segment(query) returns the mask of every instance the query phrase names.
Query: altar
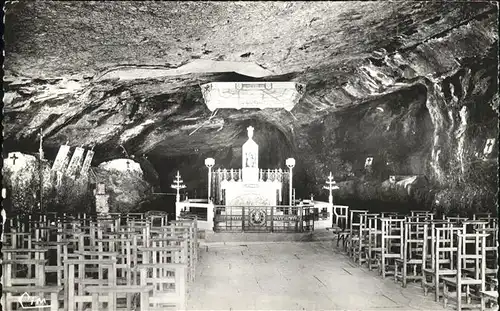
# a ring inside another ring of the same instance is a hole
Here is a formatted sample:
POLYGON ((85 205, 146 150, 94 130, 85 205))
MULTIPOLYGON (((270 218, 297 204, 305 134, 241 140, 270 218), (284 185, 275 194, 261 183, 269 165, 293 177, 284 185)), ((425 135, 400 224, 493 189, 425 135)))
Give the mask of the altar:
MULTIPOLYGON (((250 126, 247 130, 248 140, 242 145, 242 167, 237 169, 214 168, 216 160, 208 157, 204 162, 208 169, 208 187, 207 200, 187 200, 183 202, 179 202, 179 194, 176 204, 176 217, 179 217, 182 211, 196 214, 200 223, 200 228, 217 232, 305 232, 320 228, 327 228, 332 226, 333 206, 331 192, 335 187, 331 180, 329 202, 321 202, 310 200, 301 200, 298 204, 294 197, 292 181, 292 174, 295 161, 292 157, 285 160, 285 164, 288 170, 280 168, 272 169, 262 169, 259 165, 259 146, 254 140, 254 128, 250 126), (204 213, 196 212, 192 209, 204 209, 204 213)), ((183 187, 177 184, 171 186, 178 191, 183 187)), ((176 177, 180 183, 180 176, 176 177)))
MULTIPOLYGON (((220 187, 224 194, 225 205, 230 206, 275 206, 281 202, 282 181, 277 176, 272 176, 272 174, 268 174, 268 178, 264 182, 262 170, 261 172, 258 165, 259 161, 258 153, 259 149, 257 144, 253 139, 253 127, 248 127, 248 140, 242 147, 242 164, 241 177, 238 181, 233 178, 221 180, 220 187)), ((275 175, 280 174, 277 171, 275 175)))

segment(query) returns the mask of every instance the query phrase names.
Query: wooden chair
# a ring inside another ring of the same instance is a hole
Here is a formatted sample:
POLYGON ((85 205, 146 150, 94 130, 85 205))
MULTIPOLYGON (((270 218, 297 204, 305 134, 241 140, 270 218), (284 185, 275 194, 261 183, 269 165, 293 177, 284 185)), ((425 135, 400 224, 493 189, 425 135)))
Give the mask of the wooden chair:
POLYGON ((423 271, 422 284, 424 295, 427 295, 429 289, 433 289, 435 293, 435 301, 437 302, 441 296, 440 289, 443 277, 451 277, 455 276, 457 272, 455 259, 458 249, 458 242, 455 236, 456 233, 463 233, 463 227, 453 227, 453 223, 446 222, 440 227, 434 227, 431 238, 432 248, 431 259, 432 263, 432 267, 424 267, 423 271))
POLYGON ((349 225, 349 236, 348 241, 346 244, 346 248, 347 254, 350 258, 354 259, 354 258, 359 250, 360 246, 359 247, 360 235, 360 231, 362 223, 362 219, 360 216, 368 213, 368 210, 350 210, 349 225))
POLYGON ((365 248, 368 266, 368 270, 379 269, 378 263, 380 262, 376 259, 380 256, 382 249, 382 241, 381 218, 379 214, 369 214, 367 219, 368 239, 367 245, 365 248))
MULTIPOLYGON (((42 306, 44 308, 50 307, 50 311, 55 311, 59 309, 58 295, 63 290, 62 286, 47 286, 45 283, 45 275, 44 268, 47 261, 44 259, 9 259, 0 261, 3 267, 2 282, 2 306, 8 306, 6 310, 14 310, 18 309, 34 308, 42 306), (33 267, 35 272, 32 278, 27 278, 20 275, 13 269, 13 265, 27 265, 29 268, 33 267), (50 305, 46 300, 45 295, 49 295, 50 305), (32 299, 23 299, 25 296, 32 299), (35 296, 37 300, 33 301, 35 296)), ((6 253, 8 258, 11 258, 10 253, 6 253)))
MULTIPOLYGON (((486 220, 472 220, 470 221, 466 221, 462 224, 465 226, 465 233, 482 233, 487 234, 485 245, 481 246, 485 248, 486 256, 486 266, 485 270, 486 276, 496 276, 498 269, 498 261, 496 255, 498 251, 498 247, 496 245, 496 241, 497 237, 490 237, 498 234, 498 230, 489 227, 489 222, 486 220)), ((464 259, 464 262, 462 262, 462 270, 467 273, 474 275, 479 268, 476 261, 473 259, 464 259)), ((473 248, 477 246, 474 240, 466 239, 465 242, 466 243, 465 247, 469 247, 469 246, 473 248)))
POLYGON ((381 251, 377 258, 379 273, 383 278, 395 274, 395 267, 394 260, 403 258, 403 247, 402 247, 404 228, 403 230, 404 219, 392 218, 381 218, 381 251))
POLYGON ((18 286, 10 287, 4 286, 1 304, 6 307, 6 310, 10 310, 43 309, 47 310, 47 306, 50 311, 59 311, 59 304, 58 299, 59 293, 63 291, 63 286, 18 286), (49 302, 47 302, 46 294, 47 296, 48 294, 49 302))
POLYGON ((360 214, 359 241, 356 248, 354 250, 354 257, 353 255, 354 262, 358 262, 359 265, 368 264, 370 253, 368 249, 370 241, 371 234, 370 236, 369 220, 373 217, 377 217, 378 214, 367 213, 365 214, 360 214))
POLYGON ((422 222, 432 220, 434 220, 434 213, 430 211, 414 210, 410 212, 411 217, 414 221, 418 222, 422 222))
POLYGON ((198 235, 197 220, 195 219, 191 220, 185 219, 181 219, 179 220, 174 220, 170 222, 172 226, 181 227, 187 231, 189 235, 188 244, 189 250, 189 256, 193 256, 193 260, 197 261, 198 259, 198 247, 199 249, 198 235))
MULTIPOLYGON (((117 305, 115 300, 118 294, 124 294, 130 297, 135 294, 140 294, 141 311, 149 311, 149 295, 153 290, 153 286, 133 285, 116 285, 114 286, 91 286, 85 288, 85 292, 91 294, 91 311, 99 311, 103 310, 100 304, 104 302, 108 304, 107 310, 109 311, 116 310, 116 305, 117 305)), ((127 310, 131 310, 129 307, 127 310)))
POLYGON ((498 307, 498 280, 496 276, 493 278, 488 278, 486 275, 486 289, 485 291, 481 291, 481 311, 487 310, 486 309, 487 304, 489 308, 493 310, 494 306, 498 307))
POLYGON ((336 245, 338 248, 341 241, 344 248, 346 241, 349 235, 348 226, 348 217, 349 207, 347 206, 333 205, 333 222, 332 227, 326 229, 337 235, 336 237, 337 241, 336 245))
POLYGON ((365 246, 367 246, 368 240, 368 231, 366 223, 367 223, 367 214, 360 214, 359 229, 359 234, 357 242, 355 247, 351 249, 352 253, 351 257, 354 262, 357 262, 360 266, 364 264, 366 260, 365 246))
POLYGON ((68 258, 68 242, 62 241, 42 242, 44 241, 36 242, 36 241, 32 243, 36 249, 47 250, 48 252, 52 252, 52 255, 47 254, 48 261, 45 267, 45 273, 49 275, 55 274, 56 284, 61 287, 65 278, 63 265, 63 260, 68 258))
POLYGON ((468 217, 454 216, 445 216, 445 220, 456 225, 460 225, 464 222, 469 220, 469 218, 468 217))
POLYGON ((411 280, 422 280, 422 271, 425 259, 423 250, 425 242, 427 239, 427 233, 425 229, 426 222, 420 222, 421 218, 410 217, 404 224, 403 254, 403 258, 395 258, 395 282, 401 281, 403 287, 407 287, 407 282, 411 280), (411 274, 407 273, 410 268, 411 270, 411 274))
POLYGON ((50 310, 59 310, 61 300, 66 311, 82 311, 89 307, 93 310, 101 310, 106 307, 109 311, 123 307, 129 310, 133 309, 133 297, 139 295, 141 310, 163 309, 168 306, 176 310, 184 309, 188 282, 194 280, 199 245, 196 219, 186 219, 172 222, 168 225, 166 215, 155 215, 147 217, 143 214, 115 215, 100 215, 83 213, 75 216, 54 214, 46 215, 21 215, 10 222, 27 232, 12 231, 7 237, 9 243, 5 245, 4 275, 10 275, 8 282, 4 282, 4 294, 1 299, 10 304, 11 309, 19 298, 18 294, 26 292, 32 296, 37 295, 43 299, 50 294, 50 310), (15 264, 19 266, 31 266, 23 274, 13 273, 15 264), (56 275, 55 285, 47 285, 47 276, 56 275), (126 304, 119 302, 126 297, 126 304), (9 244, 16 246, 9 250, 9 244))
MULTIPOLYGON (((147 309, 153 308, 156 310, 166 310, 166 308, 171 308, 174 310, 186 310, 186 298, 187 290, 186 286, 187 280, 187 266, 184 264, 173 264, 157 263, 155 264, 141 264, 137 266, 137 268, 140 274, 140 282, 141 286, 153 286, 153 294, 149 297, 147 309)), ((141 301, 141 310, 143 305, 141 301)))
MULTIPOLYGON (((64 296, 65 300, 64 303, 65 311, 75 311, 75 309, 80 311, 84 310, 84 305, 92 303, 92 297, 87 295, 86 288, 89 286, 116 286, 116 280, 115 276, 116 266, 116 260, 88 259, 69 259, 64 261, 65 275, 67 275, 67 281, 64 287, 65 294, 64 296), (97 270, 107 270, 107 277, 98 278, 93 276, 94 269, 90 270, 89 274, 89 268, 94 266, 98 266, 97 270)), ((115 310, 115 297, 113 292, 108 295, 99 297, 99 302, 104 302, 108 303, 108 310, 115 310)))
POLYGON ((443 277, 443 297, 444 307, 446 308, 450 300, 456 301, 457 305, 457 310, 461 311, 464 307, 471 308, 481 307, 481 303, 473 303, 473 298, 481 299, 480 293, 485 293, 485 282, 486 256, 485 247, 487 234, 479 233, 456 233, 458 242, 456 268, 457 272, 453 277, 449 276, 443 277), (474 274, 466 275, 462 269, 462 264, 468 260, 472 260, 477 268, 474 274), (469 241, 475 244, 471 252, 467 250, 467 245, 469 241))

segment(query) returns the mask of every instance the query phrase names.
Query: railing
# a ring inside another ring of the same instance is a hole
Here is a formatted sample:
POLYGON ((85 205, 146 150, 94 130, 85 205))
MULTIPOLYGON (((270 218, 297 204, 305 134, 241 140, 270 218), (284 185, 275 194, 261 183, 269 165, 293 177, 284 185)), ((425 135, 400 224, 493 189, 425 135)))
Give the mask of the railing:
POLYGON ((196 216, 198 220, 198 227, 203 230, 215 231, 244 232, 300 232, 309 231, 334 227, 339 227, 344 229, 348 227, 348 206, 335 205, 325 202, 304 200, 299 204, 295 206, 282 205, 276 206, 235 206, 215 205, 211 203, 198 203, 191 200, 176 203, 176 217, 191 215, 196 216), (260 213, 254 210, 262 210, 260 213))
MULTIPOLYGON (((281 168, 277 169, 259 169, 259 181, 272 182, 287 182, 288 180, 289 172, 283 170, 281 168)), ((216 180, 220 182, 225 181, 242 181, 242 169, 222 169, 220 168, 212 172, 213 176, 212 180, 216 180)))
POLYGON ((312 212, 313 205, 304 205, 302 206, 215 206, 214 225, 214 231, 219 232, 306 232, 314 230, 314 220, 312 212))
POLYGON ((198 225, 198 229, 213 231, 214 205, 211 203, 207 203, 207 200, 194 200, 191 199, 186 201, 180 202, 176 202, 176 219, 177 219, 191 215, 192 216, 196 216, 198 225), (200 203, 202 201, 205 203, 200 203))

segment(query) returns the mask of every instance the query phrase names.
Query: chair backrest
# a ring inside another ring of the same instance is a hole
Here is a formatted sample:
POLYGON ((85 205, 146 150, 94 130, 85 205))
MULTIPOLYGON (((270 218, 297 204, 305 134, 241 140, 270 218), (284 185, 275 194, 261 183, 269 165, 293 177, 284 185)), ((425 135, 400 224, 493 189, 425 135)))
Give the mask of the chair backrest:
POLYGON ((458 247, 459 241, 456 236, 460 233, 464 233, 464 226, 454 226, 451 222, 450 225, 439 228, 435 228, 435 238, 434 242, 435 246, 434 263, 434 268, 439 270, 441 265, 446 265, 448 269, 454 270, 456 267, 456 260, 458 252, 458 247))
POLYGON ((468 282, 471 278, 479 283, 481 292, 485 290, 486 278, 486 239, 489 234, 481 233, 463 233, 459 232, 455 235, 458 241, 457 250, 457 263, 456 261, 457 269, 457 284, 461 284, 462 275, 464 270, 468 268, 472 268, 473 272, 468 274, 468 282), (471 244, 473 244, 473 248, 466 247, 471 244))
POLYGON ((343 230, 346 230, 348 225, 349 211, 349 206, 333 205, 333 212, 334 220, 333 220, 335 225, 343 230))
POLYGON ((368 213, 368 211, 366 210, 350 210, 349 225, 349 229, 351 233, 352 234, 359 231, 362 224, 363 218, 359 215, 364 215, 368 213))
POLYGON ((411 219, 407 219, 404 224, 404 239, 403 244, 405 259, 425 259, 425 254, 424 249, 426 245, 425 240, 426 242, 427 237, 426 230, 426 226, 427 222, 415 221, 411 219))
POLYGON ((401 259, 403 257, 403 252, 404 230, 404 225, 405 219, 385 218, 381 218, 382 244, 382 252, 386 253, 399 254, 401 259))

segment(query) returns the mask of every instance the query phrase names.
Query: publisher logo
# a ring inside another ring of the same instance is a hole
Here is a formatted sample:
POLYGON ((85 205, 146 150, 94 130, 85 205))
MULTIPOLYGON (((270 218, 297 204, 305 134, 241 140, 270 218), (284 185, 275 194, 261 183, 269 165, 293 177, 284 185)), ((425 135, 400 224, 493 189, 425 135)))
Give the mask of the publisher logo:
POLYGON ((37 296, 31 296, 27 293, 25 292, 20 296, 18 301, 22 309, 39 309, 50 308, 50 305, 48 305, 45 299, 37 296))

